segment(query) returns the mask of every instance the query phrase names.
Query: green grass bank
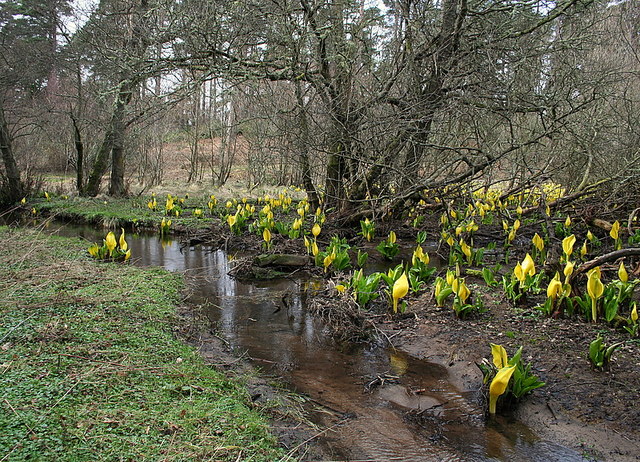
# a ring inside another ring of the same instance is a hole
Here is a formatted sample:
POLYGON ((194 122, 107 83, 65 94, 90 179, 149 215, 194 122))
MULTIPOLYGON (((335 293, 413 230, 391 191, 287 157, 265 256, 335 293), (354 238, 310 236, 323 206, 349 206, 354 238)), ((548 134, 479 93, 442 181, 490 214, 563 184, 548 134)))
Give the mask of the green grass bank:
POLYGON ((246 390, 205 364, 195 350, 181 342, 174 333, 179 320, 175 312, 183 282, 181 276, 158 269, 141 269, 129 265, 92 262, 87 256, 85 243, 78 240, 46 236, 34 230, 0 228, 0 373, 0 460, 84 461, 91 460, 152 460, 175 461, 212 460, 274 461, 284 456, 270 432, 265 419, 252 409, 246 390))

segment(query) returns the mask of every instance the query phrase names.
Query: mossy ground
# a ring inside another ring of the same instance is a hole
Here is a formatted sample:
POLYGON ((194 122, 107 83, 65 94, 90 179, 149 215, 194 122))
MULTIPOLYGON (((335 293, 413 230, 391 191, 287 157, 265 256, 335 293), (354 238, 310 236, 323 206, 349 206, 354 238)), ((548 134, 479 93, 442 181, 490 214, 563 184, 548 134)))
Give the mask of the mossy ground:
POLYGON ((78 240, 43 236, 34 230, 0 228, 0 272, 0 429, 0 457, 4 460, 278 460, 282 455, 263 418, 250 408, 246 390, 204 364, 199 354, 175 337, 176 305, 180 301, 181 277, 158 269, 145 270, 126 265, 88 261, 83 243, 78 240))

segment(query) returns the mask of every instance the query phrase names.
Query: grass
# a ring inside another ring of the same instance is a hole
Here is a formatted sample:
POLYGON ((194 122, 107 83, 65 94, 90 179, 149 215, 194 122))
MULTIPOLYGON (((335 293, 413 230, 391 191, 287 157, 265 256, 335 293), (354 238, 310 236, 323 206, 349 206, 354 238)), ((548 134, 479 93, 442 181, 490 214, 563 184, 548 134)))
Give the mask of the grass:
POLYGON ((88 261, 82 241, 42 236, 32 230, 0 228, 0 270, 3 276, 0 280, 0 450, 0 460, 61 460, 65 461, 108 460, 223 460, 268 461, 283 457, 263 418, 250 408, 246 390, 203 363, 197 352, 177 339, 173 331, 177 324, 176 305, 180 301, 181 277, 158 269, 145 270, 126 265, 88 261))

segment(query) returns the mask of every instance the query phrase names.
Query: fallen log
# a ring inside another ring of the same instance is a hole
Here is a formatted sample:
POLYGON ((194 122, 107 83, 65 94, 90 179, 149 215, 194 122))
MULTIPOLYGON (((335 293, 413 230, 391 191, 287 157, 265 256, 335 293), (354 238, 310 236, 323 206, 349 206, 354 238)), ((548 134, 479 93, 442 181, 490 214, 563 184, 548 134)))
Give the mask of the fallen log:
POLYGON ((614 251, 600 256, 586 262, 579 266, 573 273, 568 281, 570 285, 577 276, 605 263, 612 262, 625 257, 640 256, 640 247, 634 247, 614 251))
POLYGON ((265 267, 269 266, 278 267, 303 267, 307 265, 311 262, 310 258, 306 255, 286 254, 263 254, 255 257, 254 264, 260 267, 265 267))

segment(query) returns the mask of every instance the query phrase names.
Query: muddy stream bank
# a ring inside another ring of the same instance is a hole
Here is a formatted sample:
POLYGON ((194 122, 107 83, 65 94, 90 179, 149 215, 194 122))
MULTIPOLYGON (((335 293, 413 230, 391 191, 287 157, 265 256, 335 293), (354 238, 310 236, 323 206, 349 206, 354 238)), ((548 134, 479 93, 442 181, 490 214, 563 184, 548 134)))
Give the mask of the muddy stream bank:
MULTIPOLYGON (((316 439, 320 447, 319 453, 334 460, 401 461, 475 461, 494 460, 533 461, 564 461, 585 460, 578 452, 543 439, 513 417, 500 417, 486 423, 475 391, 470 384, 450 376, 447 365, 424 361, 404 352, 375 345, 348 347, 335 344, 323 325, 306 310, 307 297, 322 281, 285 279, 247 283, 237 281, 227 275, 237 256, 204 247, 181 248, 177 241, 163 241, 156 235, 127 235, 134 263, 139 266, 159 266, 171 271, 185 272, 194 287, 189 301, 205 310, 211 326, 230 348, 252 360, 255 366, 267 374, 279 377, 293 390, 305 396, 315 404, 309 417, 322 428, 332 427, 316 439)), ((82 237, 92 242, 100 242, 105 233, 88 227, 52 225, 60 235, 82 237)))

